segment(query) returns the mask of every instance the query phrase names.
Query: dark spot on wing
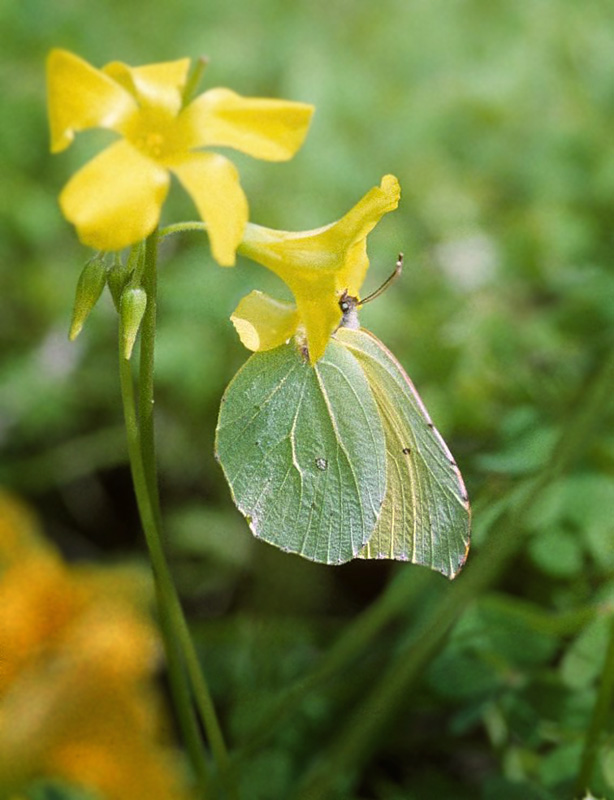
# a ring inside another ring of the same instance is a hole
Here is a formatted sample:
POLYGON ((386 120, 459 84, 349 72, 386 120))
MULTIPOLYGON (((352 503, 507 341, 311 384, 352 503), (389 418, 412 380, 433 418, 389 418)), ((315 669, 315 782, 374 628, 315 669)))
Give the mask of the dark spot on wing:
POLYGON ((411 448, 409 447, 404 447, 402 451, 403 453, 403 454, 407 455, 411 454, 411 448))

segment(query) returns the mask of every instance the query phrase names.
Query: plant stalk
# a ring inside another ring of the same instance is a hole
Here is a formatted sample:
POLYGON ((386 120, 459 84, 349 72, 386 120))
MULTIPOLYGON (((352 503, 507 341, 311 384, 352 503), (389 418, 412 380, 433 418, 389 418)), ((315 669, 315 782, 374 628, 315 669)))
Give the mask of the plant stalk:
POLYGON ((173 634, 173 604, 174 589, 159 542, 155 515, 152 506, 143 463, 130 364, 123 356, 120 334, 120 381, 127 437, 128 454, 138 510, 149 551, 154 577, 157 603, 172 695, 179 725, 185 740, 201 793, 205 796, 209 780, 209 771, 203 743, 200 737, 190 694, 190 690, 173 634))
POLYGON ((146 242, 141 284, 147 295, 147 303, 140 330, 141 337, 138 385, 138 416, 135 402, 130 363, 123 358, 120 349, 120 376, 128 441, 129 456, 138 508, 148 548, 155 580, 162 630, 168 662, 170 679, 181 727, 191 754, 197 774, 202 774, 206 760, 203 742, 199 736, 199 753, 195 752, 194 732, 197 726, 193 718, 194 708, 189 701, 191 696, 198 711, 207 734, 218 770, 229 797, 236 797, 236 792, 230 780, 228 753, 206 680, 199 663, 196 651, 170 571, 164 551, 156 463, 154 424, 154 376, 157 303, 157 272, 158 232, 154 230, 146 242))

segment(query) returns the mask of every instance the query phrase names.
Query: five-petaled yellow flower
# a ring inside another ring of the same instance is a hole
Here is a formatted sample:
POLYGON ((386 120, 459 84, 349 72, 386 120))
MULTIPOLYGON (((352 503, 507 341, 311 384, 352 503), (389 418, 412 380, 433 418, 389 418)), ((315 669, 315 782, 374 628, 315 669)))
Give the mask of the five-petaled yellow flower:
POLYGON ((369 265, 366 247, 367 236, 384 214, 396 208, 400 198, 400 185, 393 175, 385 175, 380 186, 374 187, 340 220, 319 229, 302 232, 279 231, 248 223, 238 252, 262 264, 277 274, 291 288, 297 306, 279 302, 261 292, 252 292, 240 301, 231 318, 244 345, 251 350, 268 350, 280 345, 294 334, 300 325, 304 326, 311 364, 315 363, 324 353, 328 340, 341 321, 340 296, 345 291, 357 298, 369 265))
POLYGON ((117 250, 146 238, 156 227, 173 173, 192 197, 207 227, 214 257, 222 265, 232 265, 248 216, 248 205, 234 165, 224 156, 200 148, 227 146, 264 160, 279 161, 290 159, 303 143, 313 110, 311 105, 281 100, 243 97, 227 89, 217 88, 204 92, 187 105, 183 103, 190 61, 185 59, 133 68, 115 61, 98 70, 69 51, 54 49, 48 57, 49 114, 52 152, 59 152, 70 145, 76 132, 93 127, 109 128, 122 136, 75 174, 61 193, 60 202, 64 216, 76 226, 81 242, 100 250, 117 250))

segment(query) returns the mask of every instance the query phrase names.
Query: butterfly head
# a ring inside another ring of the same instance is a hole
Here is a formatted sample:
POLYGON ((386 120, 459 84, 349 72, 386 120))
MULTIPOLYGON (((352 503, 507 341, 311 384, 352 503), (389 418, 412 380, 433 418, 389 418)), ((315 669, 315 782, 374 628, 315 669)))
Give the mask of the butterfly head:
POLYGON ((361 300, 357 297, 350 296, 346 288, 339 300, 339 306, 343 316, 339 327, 343 327, 353 329, 360 329, 360 324, 358 318, 358 308, 363 305, 375 299, 386 290, 391 283, 400 275, 403 263, 403 254, 400 253, 397 260, 394 271, 384 283, 379 288, 369 295, 361 300))
POLYGON ((342 327, 353 329, 359 329, 360 325, 358 317, 358 307, 360 304, 357 297, 352 297, 345 289, 339 300, 339 306, 343 315, 340 325, 342 327))

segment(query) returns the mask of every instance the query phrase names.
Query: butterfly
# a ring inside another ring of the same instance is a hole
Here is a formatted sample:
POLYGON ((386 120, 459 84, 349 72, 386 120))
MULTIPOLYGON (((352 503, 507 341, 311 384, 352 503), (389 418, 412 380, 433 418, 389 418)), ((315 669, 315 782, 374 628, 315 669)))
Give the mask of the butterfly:
POLYGON ((339 300, 343 317, 322 358, 311 366, 301 345, 293 340, 274 349, 252 355, 230 383, 223 397, 216 432, 216 457, 222 466, 235 503, 256 537, 287 551, 324 564, 340 564, 353 559, 392 559, 427 566, 453 579, 465 562, 469 546, 470 508, 467 493, 458 467, 407 374, 389 350, 358 322, 358 308, 378 296, 401 271, 402 255, 394 272, 381 288, 361 301, 344 293, 339 300))

